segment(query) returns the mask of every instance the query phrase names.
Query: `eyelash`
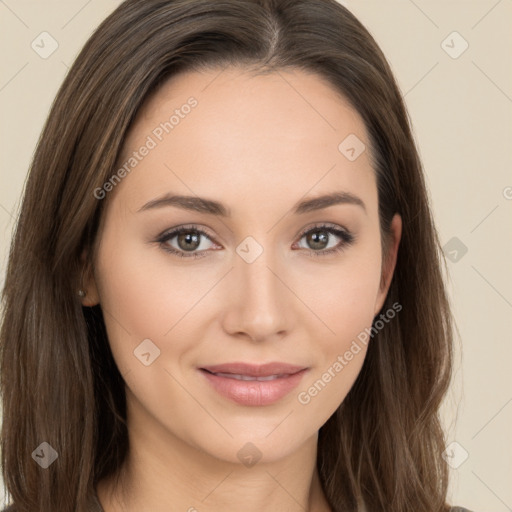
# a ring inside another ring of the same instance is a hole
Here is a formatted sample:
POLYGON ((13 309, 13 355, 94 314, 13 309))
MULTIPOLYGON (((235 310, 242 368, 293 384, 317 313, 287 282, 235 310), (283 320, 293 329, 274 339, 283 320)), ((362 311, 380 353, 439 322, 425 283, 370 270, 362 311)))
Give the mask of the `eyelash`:
MULTIPOLYGON (((326 256, 343 251, 346 247, 351 245, 355 240, 355 236, 348 231, 329 224, 318 224, 302 232, 299 236, 299 241, 306 235, 312 232, 325 231, 334 235, 342 240, 333 248, 316 251, 306 249, 311 255, 316 257, 321 256, 326 256)), ((157 238, 156 242, 160 243, 165 251, 177 256, 187 258, 200 258, 206 256, 206 251, 195 252, 187 254, 183 251, 179 251, 168 246, 166 242, 183 233, 187 233, 191 232, 202 235, 211 240, 211 237, 202 229, 195 225, 183 226, 164 233, 157 238)))

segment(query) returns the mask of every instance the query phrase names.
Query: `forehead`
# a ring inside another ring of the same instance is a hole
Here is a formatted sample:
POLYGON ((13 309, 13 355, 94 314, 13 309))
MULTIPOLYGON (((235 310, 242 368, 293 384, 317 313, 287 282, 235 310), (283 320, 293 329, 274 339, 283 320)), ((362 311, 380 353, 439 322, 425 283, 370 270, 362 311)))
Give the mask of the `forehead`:
POLYGON ((258 191, 280 190, 281 195, 294 195, 296 199, 317 186, 323 189, 344 186, 359 188, 374 180, 367 150, 352 162, 340 151, 340 144, 348 137, 355 137, 368 148, 367 132, 360 116, 343 96, 318 75, 300 70, 274 72, 257 76, 242 69, 230 68, 204 72, 185 72, 172 77, 142 106, 126 139, 118 165, 125 163, 133 153, 150 142, 151 148, 121 185, 137 190, 136 196, 161 192, 174 185, 184 192, 206 195, 211 188, 247 198, 255 197, 258 191))
MULTIPOLYGON (((195 115, 174 132, 187 132, 187 125, 192 125, 196 133, 199 127, 194 118, 199 118, 206 131, 209 126, 228 128, 230 133, 241 132, 262 136, 281 128, 286 129, 281 135, 282 139, 307 135, 321 137, 330 131, 342 133, 350 129, 357 131, 362 137, 366 136, 364 123, 345 97, 321 76, 302 70, 281 70, 258 75, 239 67, 199 72, 193 71, 183 72, 168 79, 142 106, 130 134, 137 136, 137 132, 150 130, 156 121, 168 120, 175 110, 179 110, 192 97, 197 100, 199 108, 193 108, 195 115), (264 122, 266 130, 261 130, 264 122)), ((209 133, 209 140, 214 135, 209 133)), ((226 135, 220 132, 219 137, 226 135)))

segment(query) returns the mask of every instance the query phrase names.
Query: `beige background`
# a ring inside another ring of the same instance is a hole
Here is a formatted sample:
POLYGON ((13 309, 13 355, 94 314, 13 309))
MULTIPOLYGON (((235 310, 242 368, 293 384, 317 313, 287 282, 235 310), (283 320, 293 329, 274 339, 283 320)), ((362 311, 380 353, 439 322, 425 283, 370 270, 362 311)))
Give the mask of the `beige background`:
MULTIPOLYGON (((464 255, 455 244, 445 251, 451 256, 449 285, 456 319, 461 335, 454 382, 442 410, 449 443, 456 441, 448 450, 453 467, 449 498, 452 503, 465 506, 477 512, 512 511, 512 391, 510 365, 512 354, 512 159, 510 150, 512 139, 512 30, 512 0, 399 0, 351 0, 344 2, 373 34, 390 62, 406 99, 426 172, 434 211, 442 243, 463 244, 468 248, 464 255)), ((77 0, 55 1, 0 0, 0 32, 3 48, 0 58, 1 166, 0 215, 0 287, 3 283, 8 247, 31 155, 53 98, 75 56, 93 30, 120 2, 116 0, 77 0), (58 49, 46 59, 41 58, 30 46, 45 30, 58 42, 58 49)))

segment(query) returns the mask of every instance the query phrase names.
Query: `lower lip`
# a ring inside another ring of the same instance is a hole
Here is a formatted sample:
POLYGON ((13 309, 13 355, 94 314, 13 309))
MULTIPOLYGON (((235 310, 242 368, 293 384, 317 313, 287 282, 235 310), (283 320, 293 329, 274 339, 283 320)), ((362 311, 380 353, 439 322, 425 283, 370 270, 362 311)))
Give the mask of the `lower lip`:
POLYGON ((204 370, 200 370, 217 392, 227 398, 241 405, 252 406, 262 406, 271 404, 283 398, 297 386, 308 369, 307 368, 288 376, 266 381, 246 381, 230 378, 215 375, 204 370))

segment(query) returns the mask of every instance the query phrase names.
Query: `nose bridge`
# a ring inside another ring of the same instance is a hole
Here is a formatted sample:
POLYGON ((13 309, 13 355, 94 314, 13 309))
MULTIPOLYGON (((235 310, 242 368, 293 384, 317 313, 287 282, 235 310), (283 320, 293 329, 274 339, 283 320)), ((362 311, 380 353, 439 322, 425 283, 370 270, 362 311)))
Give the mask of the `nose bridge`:
MULTIPOLYGON (((232 323, 229 330, 234 330, 248 334, 253 339, 261 339, 279 333, 288 328, 286 318, 288 299, 285 295, 289 292, 278 277, 279 273, 275 248, 265 247, 250 236, 237 246, 232 278, 235 280, 235 295, 229 317, 232 323)), ((280 278, 285 281, 284 275, 280 278)))

